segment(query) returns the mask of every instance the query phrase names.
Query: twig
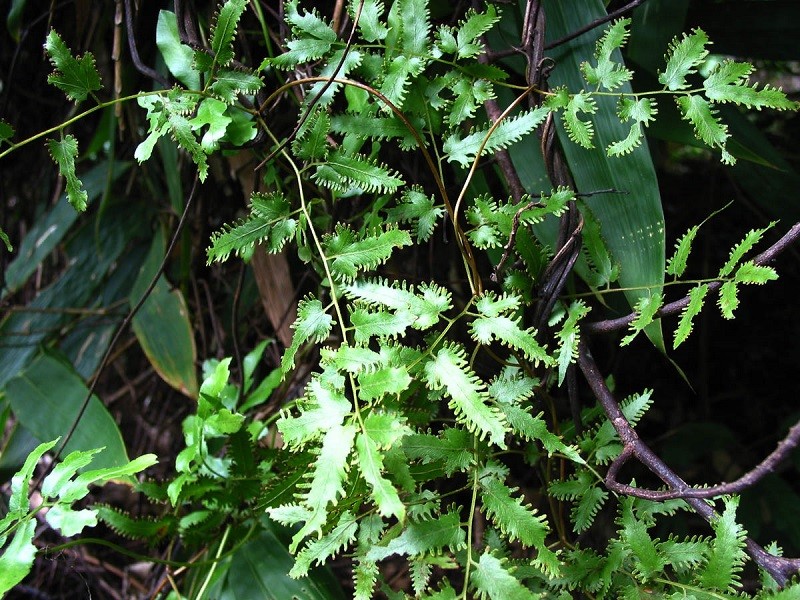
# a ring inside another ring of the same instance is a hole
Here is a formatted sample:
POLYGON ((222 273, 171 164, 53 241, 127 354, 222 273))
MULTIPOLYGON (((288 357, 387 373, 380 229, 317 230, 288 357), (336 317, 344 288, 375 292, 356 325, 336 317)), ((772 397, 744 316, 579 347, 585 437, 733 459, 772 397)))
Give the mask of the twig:
MULTIPOLYGON (((642 441, 623 413, 618 403, 606 385, 603 377, 587 346, 582 341, 579 348, 578 364, 595 396, 600 403, 623 444, 624 448, 618 460, 621 464, 634 456, 674 491, 687 490, 691 487, 642 441)), ((771 555, 752 539, 747 538, 745 550, 757 564, 772 576, 779 586, 783 586, 800 571, 800 560, 771 555)), ((680 497, 709 523, 719 515, 705 499, 689 495, 680 497)), ((607 474, 606 485, 613 490, 615 481, 610 481, 607 474)))
POLYGON ((620 16, 642 4, 646 0, 634 0, 621 8, 605 16, 595 20, 583 27, 557 40, 546 45, 545 49, 549 50, 576 38, 593 29, 619 17, 620 16))
MULTIPOLYGON (((795 242, 800 236, 800 221, 790 228, 788 232, 774 244, 753 259, 754 264, 762 266, 772 261, 789 246, 795 242)), ((601 333, 607 333, 626 328, 636 317, 636 313, 632 313, 623 317, 584 324, 581 329, 588 334, 601 333)), ((659 318, 680 313, 689 303, 690 299, 688 295, 680 299, 662 306, 656 313, 654 318, 659 318)), ((722 286, 723 281, 713 281, 708 284, 710 293, 717 290, 722 286)))
POLYGON ((130 0, 125 0, 125 7, 126 25, 129 49, 134 66, 140 73, 158 82, 165 88, 171 87, 169 81, 156 71, 143 63, 140 58, 135 41, 132 10, 130 0))

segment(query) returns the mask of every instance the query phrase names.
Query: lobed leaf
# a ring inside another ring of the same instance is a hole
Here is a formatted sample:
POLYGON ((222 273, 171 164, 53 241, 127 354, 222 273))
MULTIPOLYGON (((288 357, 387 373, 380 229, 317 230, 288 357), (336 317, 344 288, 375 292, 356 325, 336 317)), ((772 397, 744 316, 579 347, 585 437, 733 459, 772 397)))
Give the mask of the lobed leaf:
POLYGON ((327 314, 319 300, 312 298, 304 298, 298 305, 297 311, 298 315, 297 319, 292 326, 294 332, 291 345, 286 350, 281 360, 281 369, 285 374, 294 367, 294 358, 301 345, 309 340, 319 343, 328 336, 333 325, 333 318, 327 314))
POLYGON ((455 162, 464 167, 469 166, 475 159, 478 154, 491 154, 508 146, 520 140, 539 126, 551 111, 546 105, 525 112, 520 115, 504 119, 491 133, 489 128, 472 132, 463 138, 456 132, 449 135, 444 141, 443 150, 449 163, 455 162))
POLYGON ((719 279, 730 275, 746 253, 750 251, 761 239, 764 233, 774 226, 777 222, 771 222, 767 227, 759 229, 750 230, 743 239, 737 245, 733 247, 730 253, 729 258, 720 270, 718 274, 719 279))
POLYGON ((314 177, 316 182, 335 191, 346 192, 353 189, 368 193, 381 193, 392 192, 404 184, 403 180, 398 174, 387 167, 376 163, 365 158, 356 156, 350 156, 338 151, 331 154, 325 162, 317 167, 314 177))
POLYGON ((218 12, 212 26, 210 43, 217 65, 224 67, 229 65, 234 58, 233 41, 239 21, 247 5, 247 0, 225 0, 218 12))
POLYGON ((538 597, 521 583, 518 579, 514 577, 504 565, 506 561, 496 558, 488 551, 482 554, 474 570, 470 581, 477 591, 477 596, 482 600, 534 600, 538 597))
POLYGON ((78 155, 78 141, 72 134, 68 134, 59 141, 48 140, 48 148, 51 156, 58 166, 60 174, 65 178, 67 198, 71 205, 78 211, 85 211, 88 203, 88 193, 83 188, 83 184, 76 174, 75 161, 78 155))
POLYGON ((420 521, 409 521, 400 535, 392 539, 385 545, 373 545, 367 553, 367 559, 373 561, 382 560, 393 555, 417 556, 427 553, 435 553, 445 549, 456 551, 464 547, 466 540, 466 535, 461 525, 460 518, 457 510, 453 509, 436 518, 420 521))
POLYGON ((667 62, 665 70, 659 73, 658 80, 668 89, 672 91, 684 89, 689 85, 686 81, 687 76, 696 72, 696 67, 700 65, 708 55, 706 45, 710 42, 704 31, 699 28, 695 28, 690 35, 684 33, 682 39, 674 38, 670 44, 667 56, 667 62))
POLYGON ((497 527, 511 540, 518 540, 526 546, 534 548, 540 551, 546 550, 545 539, 549 532, 545 516, 537 515, 535 510, 520 497, 512 497, 512 493, 519 490, 509 488, 501 481, 494 477, 481 479, 482 492, 481 497, 485 513, 497 527))
POLYGON ((495 407, 488 405, 489 396, 485 389, 485 385, 467 365, 462 347, 454 345, 449 345, 440 349, 425 365, 425 378, 430 389, 435 390, 444 389, 451 399, 450 405, 456 413, 456 418, 465 424, 470 431, 478 431, 479 438, 489 437, 492 443, 505 448, 505 428, 503 414, 495 407))
POLYGON ((72 100, 77 103, 83 101, 91 93, 102 88, 99 75, 96 69, 94 57, 90 52, 86 52, 82 57, 78 58, 73 57, 69 49, 55 30, 51 30, 47 36, 44 48, 56 70, 46 80, 60 89, 72 100))
POLYGON ((605 88, 610 91, 614 90, 628 81, 632 78, 633 73, 622 64, 614 61, 611 56, 613 52, 624 45, 629 35, 628 27, 632 21, 626 18, 615 21, 597 41, 594 55, 597 65, 593 66, 585 61, 580 66, 584 78, 589 85, 605 88))
POLYGON ((711 542, 706 564, 701 569, 699 575, 699 581, 705 589, 733 592, 739 584, 740 574, 747 557, 745 552, 746 532, 736 521, 736 511, 739 501, 738 497, 728 497, 723 499, 725 507, 721 515, 711 522, 716 536, 711 542))
POLYGON ((444 213, 444 207, 436 206, 432 196, 424 194, 420 188, 412 188, 404 192, 398 205, 387 210, 387 220, 395 223, 412 222, 412 232, 416 235, 418 243, 427 241, 430 237, 437 222, 444 213))
MULTIPOLYGON (((382 19, 385 8, 382 0, 364 0, 362 4, 360 16, 358 20, 358 27, 364 40, 370 43, 376 42, 385 39, 389 31, 382 19)), ((355 20, 359 0, 351 0, 349 4, 349 10, 351 17, 355 20)))
POLYGON ((754 68, 751 64, 738 62, 726 59, 715 67, 703 83, 706 97, 713 102, 730 102, 752 108, 760 109, 766 107, 781 110, 797 110, 799 104, 789 100, 782 91, 767 84, 761 89, 757 89, 757 84, 750 85, 748 79, 754 68))
POLYGON ((303 503, 309 510, 309 517, 298 532, 293 536, 290 551, 295 552, 300 542, 311 533, 320 533, 327 520, 329 503, 337 504, 338 499, 345 491, 343 486, 348 461, 356 432, 355 426, 350 425, 336 425, 328 430, 325 434, 319 454, 315 463, 311 481, 307 483, 308 491, 303 497, 303 503))
POLYGON ((368 435, 364 433, 359 433, 356 439, 356 448, 358 455, 358 466, 364 478, 371 488, 371 496, 375 503, 380 514, 385 517, 394 516, 400 521, 404 519, 406 514, 405 507, 400 499, 397 491, 393 484, 382 475, 384 468, 382 455, 375 441, 368 435))
POLYGON ((293 578, 306 577, 313 563, 324 564, 328 559, 344 549, 355 540, 358 527, 358 521, 349 511, 345 511, 341 516, 335 528, 329 533, 316 540, 310 542, 295 556, 293 565, 288 575, 293 578))
POLYGON ((637 303, 635 307, 636 317, 630 324, 631 333, 626 336, 621 340, 620 345, 624 346, 628 344, 642 331, 653 322, 656 314, 663 304, 664 301, 663 294, 658 293, 642 297, 637 303))
POLYGON ((688 338, 692 330, 694 317, 701 311, 709 288, 707 284, 702 284, 693 288, 689 293, 689 303, 683 311, 677 328, 674 335, 673 346, 673 350, 681 344, 688 338))
POLYGON ((581 92, 570 96, 570 100, 565 108, 562 118, 566 131, 570 139, 577 144, 586 149, 593 149, 594 126, 591 120, 584 121, 579 118, 579 114, 593 114, 597 112, 597 105, 593 97, 589 93, 581 92))
POLYGON ((666 273, 673 276, 678 277, 682 276, 686 268, 689 254, 693 243, 700 226, 697 225, 692 227, 684 234, 680 237, 676 244, 676 250, 672 257, 667 261, 666 273))
POLYGON ((757 265, 751 261, 747 261, 740 266, 735 274, 734 279, 737 283, 764 285, 768 281, 776 280, 779 276, 773 267, 757 265))
POLYGON ((413 244, 410 235, 407 231, 396 229, 388 229, 380 233, 366 234, 365 238, 359 240, 349 225, 336 225, 335 233, 324 236, 322 243, 333 275, 345 281, 352 281, 360 271, 372 270, 389 259, 395 249, 413 244))
POLYGON ((734 165, 737 160, 726 150, 726 144, 729 137, 727 126, 719 121, 710 103, 698 95, 687 95, 676 98, 682 117, 693 125, 696 137, 708 145, 721 150, 723 163, 734 165))

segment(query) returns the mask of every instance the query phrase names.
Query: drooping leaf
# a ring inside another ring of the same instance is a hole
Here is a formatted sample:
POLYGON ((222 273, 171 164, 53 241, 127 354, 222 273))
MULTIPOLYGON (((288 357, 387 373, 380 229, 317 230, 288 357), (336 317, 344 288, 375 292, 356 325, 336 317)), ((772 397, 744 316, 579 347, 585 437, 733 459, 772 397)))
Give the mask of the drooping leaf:
POLYGON ((359 433, 356 440, 356 447, 358 455, 358 466, 364 478, 371 487, 371 495, 381 515, 385 517, 394 516, 401 521, 405 518, 405 507, 398 494, 397 490, 391 482, 382 475, 384 468, 382 454, 374 440, 368 435, 364 433, 359 433))
POLYGON ((658 551, 655 543, 648 531, 647 525, 633 513, 633 498, 629 497, 622 502, 620 509, 621 513, 620 520, 620 538, 629 545, 635 558, 635 570, 644 581, 646 581, 662 572, 665 565, 665 561, 658 551))
POLYGON ((728 126, 721 122, 716 114, 716 111, 708 101, 697 95, 677 96, 676 101, 681 112, 682 117, 693 125, 696 136, 705 143, 721 151, 721 160, 727 164, 734 165, 736 160, 727 149, 726 145, 729 137, 728 126))
POLYGON ((562 385, 565 378, 568 367, 577 359, 578 351, 578 345, 580 341, 580 333, 579 322, 591 309, 581 301, 575 301, 567 308, 567 318, 562 326, 556 335, 559 342, 559 346, 557 358, 558 372, 558 385, 562 385))
POLYGON ((77 103, 83 101, 91 93, 98 90, 102 87, 99 75, 96 69, 93 55, 89 51, 79 58, 73 57, 70 50, 55 30, 51 30, 48 35, 44 46, 51 62, 56 69, 48 78, 48 82, 62 90, 69 98, 77 103))
POLYGON ((78 141, 72 134, 68 134, 60 140, 48 140, 48 149, 53 159, 58 166, 59 172, 66 180, 67 197, 71 205, 78 211, 83 211, 87 208, 88 194, 83 188, 83 184, 76 174, 75 161, 78 155, 78 141))
POLYGON ((233 42, 239 20, 247 5, 246 0, 225 0, 218 12, 212 26, 211 37, 211 49, 214 54, 217 65, 225 67, 234 59, 233 42))
POLYGON ((694 318, 702 309, 705 297, 708 291, 708 284, 702 284, 693 288, 689 293, 689 303, 682 312, 680 321, 674 335, 673 348, 676 348, 686 340, 692 331, 694 318))

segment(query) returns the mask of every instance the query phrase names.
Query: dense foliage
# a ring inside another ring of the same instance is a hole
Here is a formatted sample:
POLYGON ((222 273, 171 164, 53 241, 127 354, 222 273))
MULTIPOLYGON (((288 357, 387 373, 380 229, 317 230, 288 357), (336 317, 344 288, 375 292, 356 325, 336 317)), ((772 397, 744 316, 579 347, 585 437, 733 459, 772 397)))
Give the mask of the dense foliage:
MULTIPOLYGON (((651 348, 668 371, 684 375, 669 353, 688 343, 699 320, 713 312, 728 321, 746 310, 745 287, 776 281, 780 272, 771 263, 800 233, 774 220, 740 231, 721 256, 696 254, 710 211, 678 237, 668 258, 665 217, 647 134, 691 144, 702 160, 784 169, 765 137, 751 131, 746 110, 796 111, 799 104, 772 82, 757 82, 752 62, 718 55, 702 27, 669 33, 653 70, 639 40, 650 35, 662 3, 633 3, 613 19, 600 1, 492 3, 442 8, 425 0, 353 0, 335 8, 290 0, 280 7, 225 0, 207 21, 180 2, 156 14, 151 69, 135 50, 154 34, 134 30, 130 2, 117 3, 117 44, 125 34, 141 85, 123 95, 119 61, 110 86, 99 56, 75 53, 58 23, 43 36, 51 86, 76 107, 57 124, 32 133, 10 115, 1 125, 3 162, 42 142, 63 179, 63 198, 35 218, 22 239, 7 219, 2 236, 13 258, 5 271, 3 302, 28 302, 0 323, 0 335, 25 337, 0 357, 0 388, 8 432, 0 465, 8 474, 8 507, 0 521, 0 592, 22 583, 35 564, 37 517, 65 538, 99 525, 131 541, 118 547, 151 563, 149 595, 170 597, 403 598, 737 597, 798 598, 800 559, 784 558, 777 541, 750 539, 738 515, 741 494, 788 457, 800 437, 796 424, 772 455, 731 484, 691 486, 635 430, 660 401, 656 381, 621 401, 590 350, 592 335, 623 333, 611 345, 651 348), (151 447, 138 458, 97 393, 110 383, 112 365, 130 382, 143 362, 172 390, 192 400, 167 455, 151 447), (221 334, 222 310, 207 312, 216 344, 206 344, 199 289, 190 271, 216 268, 232 327, 221 334), (135 502, 86 501, 89 484, 118 483, 135 502), (273 337, 239 329, 260 298, 273 337), (146 362, 118 355, 129 326, 146 362), (127 202, 125 188, 166 199, 157 207, 127 202), (248 192, 248 205, 223 202, 233 184, 248 192), (59 274, 41 289, 32 280, 42 265, 59 274), (619 472, 634 457, 638 481, 619 472), (86 307, 85 322, 71 317, 74 306, 86 307), (705 276, 688 275, 702 259, 705 276)), ((23 2, 15 2, 7 25, 18 36, 23 2)))

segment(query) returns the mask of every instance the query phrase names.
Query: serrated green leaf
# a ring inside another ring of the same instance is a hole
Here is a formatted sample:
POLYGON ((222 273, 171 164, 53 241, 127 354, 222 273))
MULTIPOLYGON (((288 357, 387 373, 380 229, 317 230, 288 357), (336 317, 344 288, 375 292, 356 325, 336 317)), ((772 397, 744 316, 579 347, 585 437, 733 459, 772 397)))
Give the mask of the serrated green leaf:
POLYGON ((358 377, 360 396, 361 400, 368 401, 381 398, 388 395, 399 395, 408 388, 412 380, 405 367, 384 367, 374 372, 368 373, 363 373, 358 377))
POLYGON ((354 341, 359 344, 369 343, 370 338, 375 337, 381 339, 396 338, 403 335, 409 327, 414 324, 414 316, 408 311, 393 313, 386 311, 370 311, 361 308, 353 310, 350 316, 351 323, 354 329, 354 341))
POLYGON ((590 120, 584 121, 579 118, 579 114, 593 114, 597 112, 597 105, 593 97, 586 93, 581 92, 571 96, 562 116, 566 132, 571 140, 586 149, 593 149, 594 123, 590 120))
POLYGON ((450 292, 435 284, 422 284, 415 290, 413 286, 406 286, 405 282, 386 283, 379 280, 371 281, 357 281, 344 287, 346 294, 351 298, 358 299, 372 306, 382 306, 395 310, 398 315, 410 316, 414 329, 425 330, 439 322, 442 313, 450 309, 452 305, 450 292))
POLYGON ((536 331, 532 328, 523 330, 519 325, 519 318, 513 319, 506 316, 488 316, 476 318, 471 325, 471 336, 481 344, 490 344, 495 338, 507 346, 520 351, 525 357, 536 365, 540 363, 551 364, 552 360, 545 348, 539 345, 536 339, 536 331))
POLYGON ((399 223, 411 222, 418 243, 427 241, 430 237, 437 222, 444 214, 444 207, 436 206, 432 196, 424 194, 420 188, 412 188, 404 192, 398 205, 387 210, 387 221, 399 223))
POLYGON ((319 300, 312 298, 304 298, 298 305, 297 311, 298 317, 292 327, 294 331, 291 345, 286 350, 281 360, 281 368, 284 374, 294 367, 294 358, 301 345, 310 340, 318 343, 324 340, 329 334, 334 323, 332 317, 327 314, 319 300))
POLYGON ((491 154, 508 146, 520 140, 539 126, 552 110, 546 106, 541 106, 514 117, 507 118, 498 125, 487 139, 489 128, 471 133, 462 139, 458 133, 453 133, 445 139, 443 146, 448 162, 455 162, 464 167, 470 166, 478 153, 491 154), (485 144, 481 151, 481 144, 485 144))
POLYGON ((726 144, 729 137, 727 125, 721 123, 710 103, 698 95, 687 95, 676 98, 682 117, 693 125, 696 137, 708 145, 721 151, 722 155, 721 160, 727 164, 733 165, 737 160, 726 150, 726 144))
POLYGON ((333 275, 338 277, 345 281, 349 281, 355 278, 359 271, 372 270, 390 258, 395 248, 411 245, 412 241, 408 232, 397 229, 391 229, 378 233, 368 234, 362 239, 358 240, 355 232, 346 225, 337 225, 335 233, 326 235, 322 243, 333 275))
POLYGON ((488 552, 481 554, 478 564, 474 568, 470 582, 475 587, 478 597, 482 600, 534 600, 538 597, 527 588, 504 567, 505 560, 498 559, 488 552))
POLYGON ((738 283, 763 285, 768 281, 772 281, 777 279, 778 275, 773 267, 756 265, 751 261, 747 261, 740 266, 734 276, 734 280, 738 283))
POLYGON ((337 502, 339 497, 343 495, 345 491, 343 487, 348 461, 356 432, 355 426, 349 425, 337 425, 328 430, 323 439, 322 446, 316 460, 310 482, 308 482, 308 492, 303 495, 303 503, 309 510, 309 517, 300 530, 293 536, 290 551, 295 552, 300 542, 307 536, 313 533, 319 533, 326 522, 328 514, 328 505, 337 502))
POLYGON ((243 94, 247 96, 255 94, 263 85, 263 81, 257 76, 247 71, 230 69, 219 69, 216 73, 213 81, 208 89, 210 93, 220 98, 227 104, 232 104, 236 101, 239 94, 243 94))
POLYGON ((493 5, 489 5, 485 13, 481 13, 471 10, 467 13, 466 17, 459 26, 455 35, 455 52, 458 58, 473 58, 482 52, 483 47, 479 39, 483 34, 490 30, 495 23, 500 19, 493 5))
POLYGON ((358 526, 358 521, 349 511, 345 511, 341 516, 335 528, 329 533, 317 540, 312 541, 301 550, 295 558, 294 564, 289 573, 289 577, 298 578, 306 576, 313 563, 322 564, 328 559, 345 548, 355 539, 358 526))
POLYGON ((720 270, 718 274, 719 279, 729 276, 742 258, 748 252, 760 241, 764 233, 774 226, 777 222, 773 222, 764 228, 750 230, 746 235, 742 241, 732 248, 729 258, 720 270))
POLYGON ((19 525, 11 541, 0 556, 0 596, 4 595, 25 578, 32 568, 37 549, 32 542, 36 528, 36 521, 33 517, 22 521, 19 525))
POLYGON ((401 534, 384 545, 373 545, 367 553, 367 560, 378 561, 393 555, 417 556, 426 553, 438 552, 445 548, 455 552, 463 547, 466 541, 466 534, 461 525, 460 518, 457 510, 452 510, 437 518, 421 521, 410 521, 401 534))
POLYGON ((597 41, 594 55, 597 65, 593 66, 587 62, 581 63, 581 70, 585 79, 589 85, 605 88, 610 91, 614 90, 632 78, 632 72, 623 65, 614 61, 611 56, 614 51, 623 46, 629 34, 628 29, 631 19, 620 19, 607 29, 597 41))
POLYGON ((401 522, 405 517, 405 508, 393 484, 381 474, 384 469, 382 455, 375 441, 367 434, 359 433, 356 440, 356 447, 358 455, 358 466, 364 478, 371 487, 371 496, 375 503, 380 514, 385 517, 394 516, 401 522))
POLYGON ((504 417, 498 409, 488 404, 489 397, 485 385, 467 365, 463 349, 459 346, 445 346, 436 353, 434 358, 425 364, 425 376, 429 387, 434 390, 444 389, 446 394, 451 397, 450 405, 455 412, 458 420, 466 424, 469 430, 475 432, 482 438, 488 435, 492 443, 505 448, 505 434, 504 417))
POLYGON ((544 542, 549 530, 545 516, 537 515, 535 510, 520 497, 512 497, 512 492, 518 492, 517 488, 511 489, 497 478, 491 477, 480 481, 483 492, 481 496, 484 509, 487 515, 498 528, 511 540, 518 540, 526 546, 534 548, 541 551, 545 546, 544 542))
POLYGON ((328 152, 329 146, 328 139, 331 129, 331 119, 325 110, 317 110, 308 118, 306 122, 299 131, 296 139, 292 145, 293 152, 300 158, 307 160, 324 159, 328 152))
POLYGON ((55 30, 51 30, 46 39, 44 47, 55 69, 53 73, 49 75, 47 81, 62 90, 69 98, 77 103, 83 101, 91 93, 102 88, 99 75, 96 69, 94 57, 90 52, 86 52, 83 56, 77 59, 73 57, 69 49, 55 30))
POLYGON ((767 84, 759 90, 756 84, 749 84, 749 77, 755 68, 750 63, 741 63, 728 59, 718 64, 703 82, 706 97, 713 102, 732 102, 736 104, 744 105, 748 108, 754 107, 760 110, 763 106, 780 110, 797 110, 798 104, 788 99, 782 91, 767 84))
POLYGON ((78 155, 78 143, 76 138, 72 134, 68 134, 58 141, 54 140, 48 140, 48 149, 53 159, 59 167, 59 173, 66 179, 66 187, 68 202, 78 211, 83 211, 87 208, 88 194, 83 188, 83 184, 76 174, 75 165, 75 160, 78 155))
POLYGON ((341 425, 345 417, 352 409, 351 403, 340 389, 331 382, 326 380, 321 376, 315 376, 307 386, 305 399, 299 403, 300 412, 298 416, 285 416, 279 420, 277 426, 283 437, 284 441, 289 447, 298 448, 310 440, 318 437, 320 433, 329 431, 333 427, 341 425))
POLYGON ((578 323, 591 309, 581 301, 575 301, 567 308, 567 318, 556 336, 559 341, 559 347, 556 361, 558 366, 558 383, 561 387, 565 378, 568 367, 577 359, 578 353, 578 345, 580 341, 580 329, 578 323))
POLYGON ((696 71, 696 67, 702 63, 708 55, 706 46, 709 42, 708 38, 704 31, 696 27, 689 35, 684 33, 682 39, 674 38, 670 44, 667 56, 667 62, 665 70, 659 73, 658 80, 668 89, 672 91, 684 89, 689 85, 686 81, 686 77, 696 71))
POLYGON ((662 294, 650 294, 652 295, 642 297, 635 307, 636 317, 630 324, 631 333, 626 336, 621 340, 620 345, 624 346, 628 344, 642 331, 653 322, 655 315, 663 304, 664 299, 662 294))
POLYGON ((284 196, 279 193, 260 194, 255 192, 250 199, 250 215, 238 224, 230 227, 226 227, 212 234, 207 254, 207 264, 217 261, 225 261, 232 252, 240 256, 253 248, 256 243, 263 243, 268 252, 278 252, 295 233, 297 222, 295 218, 290 218, 291 206, 284 196))
MULTIPOLYGON (((385 10, 383 0, 364 0, 358 22, 359 31, 366 42, 372 43, 384 39, 388 33, 388 29, 382 19, 385 10)), ((351 18, 355 19, 359 0, 351 0, 349 4, 349 11, 351 18)))
POLYGON ((723 591, 734 591, 739 582, 741 572, 747 557, 745 550, 746 532, 736 521, 736 511, 739 501, 738 497, 728 497, 723 499, 725 507, 721 515, 712 521, 715 537, 712 541, 707 561, 699 574, 699 580, 704 588, 723 591))
POLYGON ((656 545, 647 530, 646 524, 635 516, 633 510, 633 498, 629 497, 622 502, 620 522, 621 526, 620 538, 628 544, 635 558, 635 570, 644 582, 664 571, 665 562, 657 550, 656 545))
POLYGON ((457 471, 464 471, 472 464, 474 457, 472 445, 472 437, 466 430, 458 428, 446 428, 438 437, 431 434, 413 434, 403 438, 403 450, 408 458, 421 460, 424 465, 434 462, 443 462, 444 470, 447 475, 451 475, 457 471))
POLYGON ((676 250, 672 257, 668 260, 666 271, 667 274, 677 277, 682 276, 686 268, 689 254, 691 250, 691 246, 699 230, 699 224, 690 228, 684 235, 680 237, 676 244, 676 250))
POLYGON ((674 335, 673 348, 675 349, 687 339, 692 330, 694 317, 701 311, 709 288, 707 284, 702 284, 693 288, 689 293, 689 303, 682 312, 680 321, 674 335))
POLYGON ((213 25, 211 35, 211 49, 214 54, 216 63, 220 66, 225 67, 234 59, 233 41, 240 18, 247 5, 247 0, 226 0, 220 8, 213 25))
POLYGON ((383 193, 392 192, 404 184, 403 179, 395 172, 389 168, 362 157, 348 156, 341 152, 335 152, 330 155, 326 161, 318 167, 314 175, 314 181, 337 192, 346 192, 352 189, 357 189, 367 193, 383 193))
POLYGON ((739 305, 738 292, 738 283, 735 281, 726 281, 721 287, 719 291, 718 305, 722 314, 725 319, 734 319, 734 312, 739 305))
POLYGON ((509 423, 516 433, 525 439, 540 441, 548 454, 559 453, 579 464, 586 464, 576 449, 565 444, 560 437, 549 431, 546 423, 542 418, 541 413, 535 417, 526 409, 516 406, 501 403, 502 409, 509 423))
POLYGON ((300 64, 313 61, 318 59, 325 55, 330 49, 332 45, 330 41, 311 38, 302 38, 287 42, 288 51, 269 60, 269 63, 280 69, 291 69, 300 64))
POLYGON ((15 134, 15 129, 9 123, 4 120, 0 120, 0 142, 6 141, 11 139, 15 134))

